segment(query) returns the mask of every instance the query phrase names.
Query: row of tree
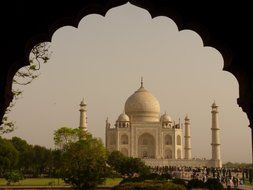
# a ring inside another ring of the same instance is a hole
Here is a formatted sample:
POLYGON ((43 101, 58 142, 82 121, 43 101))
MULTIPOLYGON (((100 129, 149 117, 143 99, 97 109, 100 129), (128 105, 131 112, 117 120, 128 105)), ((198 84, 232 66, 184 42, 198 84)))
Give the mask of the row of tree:
POLYGON ((18 173, 26 177, 51 177, 62 178, 67 183, 79 189, 92 189, 103 182, 105 178, 117 175, 124 177, 132 177, 135 175, 142 175, 149 172, 149 169, 140 158, 130 158, 123 155, 120 152, 116 151, 109 154, 100 139, 92 137, 92 135, 79 129, 74 129, 63 127, 54 132, 54 139, 57 149, 48 149, 44 147, 36 145, 31 145, 21 138, 15 137, 11 139, 4 139, 0 137, 0 177, 14 176, 18 173))
POLYGON ((55 149, 55 150, 45 148, 45 147, 37 145, 30 145, 24 140, 18 137, 13 137, 11 140, 0 138, 0 177, 4 176, 6 172, 14 171, 14 170, 18 171, 28 177, 36 177, 44 175, 51 177, 55 177, 55 170, 58 166, 58 161, 60 154, 60 150, 55 149))
POLYGON ((26 141, 18 137, 14 137, 11 139, 4 139, 0 137, 0 177, 11 178, 17 177, 19 174, 25 177, 49 177, 62 178, 67 183, 78 189, 93 189, 104 181, 106 177, 119 176, 129 179, 140 176, 145 179, 149 176, 152 180, 154 176, 150 175, 152 171, 160 175, 161 173, 163 178, 167 178, 171 176, 164 174, 169 174, 171 168, 167 167, 157 170, 147 167, 143 161, 139 158, 126 157, 118 151, 108 153, 101 140, 82 130, 63 127, 54 132, 54 139, 57 149, 48 149, 41 146, 28 144, 26 141))

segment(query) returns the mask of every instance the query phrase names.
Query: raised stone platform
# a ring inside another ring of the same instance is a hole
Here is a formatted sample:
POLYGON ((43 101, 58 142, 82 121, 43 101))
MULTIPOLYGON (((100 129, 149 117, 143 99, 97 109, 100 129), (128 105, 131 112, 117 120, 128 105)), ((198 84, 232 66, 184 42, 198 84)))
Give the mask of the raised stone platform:
POLYGON ((158 166, 161 167, 167 166, 171 166, 184 167, 182 166, 189 167, 212 167, 213 165, 213 161, 212 160, 200 159, 193 159, 189 160, 183 159, 155 159, 147 158, 142 160, 149 166, 154 167, 158 166))

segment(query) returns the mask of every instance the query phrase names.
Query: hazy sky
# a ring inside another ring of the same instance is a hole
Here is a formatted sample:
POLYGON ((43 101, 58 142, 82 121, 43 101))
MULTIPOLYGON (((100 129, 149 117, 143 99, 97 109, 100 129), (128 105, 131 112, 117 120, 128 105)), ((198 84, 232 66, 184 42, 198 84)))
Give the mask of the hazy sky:
POLYGON ((42 66, 39 77, 29 85, 23 88, 24 92, 22 98, 18 100, 10 118, 15 121, 17 128, 13 133, 4 137, 20 136, 32 144, 38 144, 54 149, 53 134, 56 129, 65 126, 74 128, 79 126, 79 103, 84 96, 88 106, 88 130, 95 136, 104 139, 105 135, 105 121, 107 116, 113 125, 119 114, 123 112, 125 102, 130 95, 139 88, 141 75, 144 77, 144 86, 159 100, 161 108, 161 115, 165 110, 175 121, 182 120, 187 113, 191 121, 192 151, 193 157, 206 158, 211 158, 211 105, 214 99, 219 107, 219 119, 221 139, 221 154, 223 161, 251 162, 250 131, 247 118, 235 102, 238 97, 238 83, 232 74, 222 71, 223 61, 221 54, 215 49, 211 47, 203 47, 203 42, 199 35, 193 31, 189 30, 178 31, 177 26, 174 21, 166 17, 157 17, 152 19, 148 11, 134 6, 127 4, 108 11, 105 17, 95 14, 84 17, 79 24, 78 29, 68 26, 59 29, 54 33, 51 44, 52 56, 48 63, 42 66))

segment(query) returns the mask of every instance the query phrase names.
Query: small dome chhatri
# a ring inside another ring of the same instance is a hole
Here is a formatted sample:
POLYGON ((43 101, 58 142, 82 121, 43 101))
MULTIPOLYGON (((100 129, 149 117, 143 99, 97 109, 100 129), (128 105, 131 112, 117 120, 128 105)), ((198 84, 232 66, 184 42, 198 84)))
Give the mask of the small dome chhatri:
POLYGON ((161 119, 161 122, 172 122, 172 120, 170 116, 165 112, 161 117, 160 121, 161 119))
POLYGON ((122 122, 129 122, 130 120, 128 116, 129 115, 124 114, 126 113, 124 112, 121 114, 120 114, 117 121, 122 122))
POLYGON ((125 111, 128 116, 134 120, 132 121, 159 121, 160 107, 160 105, 158 101, 155 96, 152 95, 149 91, 145 89, 143 84, 143 80, 142 78, 140 88, 133 94, 128 98, 125 104, 125 111))

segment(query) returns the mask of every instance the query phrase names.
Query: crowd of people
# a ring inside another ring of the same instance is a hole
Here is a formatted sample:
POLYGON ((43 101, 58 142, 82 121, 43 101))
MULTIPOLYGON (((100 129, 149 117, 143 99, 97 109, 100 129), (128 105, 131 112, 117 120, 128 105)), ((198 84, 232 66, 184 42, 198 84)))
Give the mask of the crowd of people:
POLYGON ((167 166, 165 167, 158 167, 152 168, 153 172, 160 173, 165 173, 167 172, 171 174, 173 178, 179 178, 187 180, 196 179, 201 180, 205 182, 210 178, 215 178, 219 180, 226 188, 236 188, 240 185, 243 185, 246 179, 251 183, 252 183, 252 170, 243 168, 219 168, 197 167, 181 167, 167 166))
POLYGON ((211 168, 201 168, 203 169, 194 170, 192 171, 191 178, 194 179, 198 179, 204 181, 202 182, 206 182, 208 178, 215 178, 219 180, 224 186, 225 187, 229 189, 230 188, 238 188, 240 184, 241 185, 242 185, 244 180, 242 178, 242 172, 244 172, 244 171, 229 169, 223 168, 219 169, 211 168))

